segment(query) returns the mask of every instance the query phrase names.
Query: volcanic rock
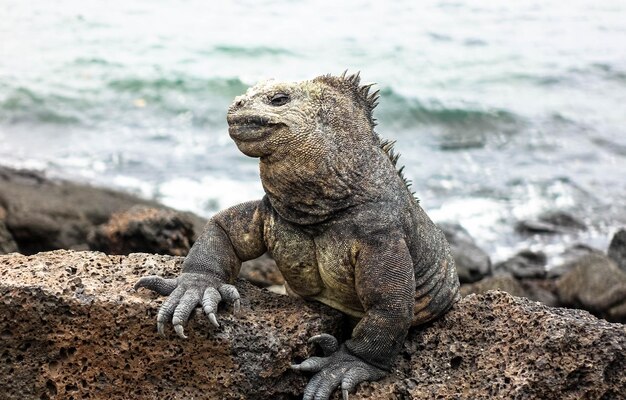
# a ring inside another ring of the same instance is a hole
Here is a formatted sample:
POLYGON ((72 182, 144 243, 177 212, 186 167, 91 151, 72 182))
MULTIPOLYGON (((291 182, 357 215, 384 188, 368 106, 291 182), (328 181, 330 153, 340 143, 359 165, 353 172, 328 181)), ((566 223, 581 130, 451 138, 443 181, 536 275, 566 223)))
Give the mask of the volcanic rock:
POLYGON ((560 304, 567 306, 585 309, 596 315, 611 321, 626 322, 626 273, 618 268, 614 261, 601 254, 594 253, 582 257, 565 269, 569 270, 555 282, 560 304))
POLYGON ((90 249, 112 254, 124 255, 137 252, 143 252, 183 256, 189 252, 194 236, 193 224, 186 216, 179 212, 172 210, 142 206, 134 206, 129 210, 113 214, 107 223, 99 226, 89 234, 88 241, 90 249))
POLYGON ((148 274, 171 275, 179 272, 183 258, 142 254, 111 256, 96 252, 76 252, 60 250, 31 256, 14 254, 0 257, 0 347, 2 354, 0 369, 1 397, 6 399, 135 398, 159 399, 168 398, 236 399, 247 398, 293 399, 297 397, 307 381, 306 377, 289 369, 289 365, 311 355, 307 340, 313 335, 322 333, 341 334, 340 325, 343 320, 339 313, 320 304, 272 294, 242 281, 236 282, 241 294, 242 310, 236 316, 228 305, 217 315, 221 326, 216 330, 198 308, 186 327, 187 340, 180 340, 169 326, 168 338, 161 338, 156 331, 156 312, 164 299, 145 289, 135 292, 131 287, 140 277, 148 274))
MULTIPOLYGON (((163 298, 143 289, 136 293, 131 286, 145 274, 177 275, 183 257, 146 255, 110 256, 95 252, 57 251, 30 256, 15 254, 0 256, 0 383, 3 399, 35 398, 40 399, 116 398, 299 399, 308 377, 290 370, 288 365, 309 356, 313 351, 305 342, 312 335, 324 332, 342 336, 344 319, 338 313, 322 305, 273 294, 242 281, 237 282, 242 298, 242 311, 235 316, 228 305, 218 315, 222 327, 213 329, 199 308, 186 327, 187 341, 176 337, 169 326, 167 339, 157 336, 154 317, 163 298)), ((552 308, 496 290, 463 298, 442 318, 424 327, 412 329, 389 376, 378 382, 360 384, 352 399, 471 399, 475 398, 516 399, 621 399, 626 391, 626 326, 597 319, 585 311, 552 308)))
MULTIPOLYGON (((13 237, 22 253, 28 254, 57 249, 72 249, 83 250, 88 249, 87 235, 98 226, 107 222, 112 214, 127 210, 136 205, 140 205, 163 209, 167 208, 154 201, 142 199, 132 195, 113 190, 93 187, 88 185, 46 178, 42 173, 25 170, 16 170, 0 166, 0 208, 4 209, 6 227, 13 237)), ((194 225, 194 239, 199 235, 206 220, 189 213, 184 213, 194 225)))

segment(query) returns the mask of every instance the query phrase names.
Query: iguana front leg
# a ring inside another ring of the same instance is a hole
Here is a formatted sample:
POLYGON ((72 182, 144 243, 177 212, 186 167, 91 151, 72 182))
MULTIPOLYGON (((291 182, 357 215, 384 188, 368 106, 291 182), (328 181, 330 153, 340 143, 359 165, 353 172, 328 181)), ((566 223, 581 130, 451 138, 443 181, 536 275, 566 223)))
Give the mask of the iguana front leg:
POLYGON ((179 337, 186 338, 183 326, 189 318, 196 306, 201 305, 214 326, 219 327, 216 316, 218 304, 222 301, 229 301, 233 303, 236 311, 239 306, 239 293, 232 284, 239 272, 241 262, 258 257, 267 250, 263 238, 263 224, 267 208, 264 200, 240 204, 220 212, 210 219, 201 235, 195 243, 184 261, 181 275, 174 279, 167 279, 157 276, 142 277, 135 285, 135 289, 145 287, 168 297, 162 305, 158 313, 157 320, 158 332, 163 336, 165 324, 170 320, 179 337))
MULTIPOLYGON (((312 357, 299 364, 291 367, 297 370, 317 372, 305 389, 303 400, 327 400, 337 387, 341 387, 344 399, 348 398, 348 392, 353 390, 359 382, 380 379, 389 370, 405 339, 412 320, 414 304, 415 284, 413 264, 407 247, 403 239, 397 237, 371 238, 360 246, 356 255, 355 276, 356 291, 365 310, 365 315, 353 330, 352 337, 337 349, 336 343, 334 353, 327 357, 312 357)), ((322 347, 326 353, 333 350, 332 340, 323 334, 322 347)), ((320 343, 319 337, 312 340, 320 343)))

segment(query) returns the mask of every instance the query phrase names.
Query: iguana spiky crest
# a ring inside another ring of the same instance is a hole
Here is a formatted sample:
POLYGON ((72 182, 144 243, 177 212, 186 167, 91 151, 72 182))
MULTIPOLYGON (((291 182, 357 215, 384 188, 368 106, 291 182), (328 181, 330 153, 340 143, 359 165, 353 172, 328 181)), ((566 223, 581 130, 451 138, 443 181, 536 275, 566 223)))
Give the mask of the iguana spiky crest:
POLYGON ((400 155, 394 151, 395 141, 383 139, 374 131, 378 121, 373 117, 373 109, 377 106, 380 95, 380 89, 370 93, 370 90, 375 83, 360 85, 360 72, 348 75, 346 70, 338 77, 330 75, 324 75, 314 79, 314 81, 319 81, 331 86, 352 99, 355 104, 364 110, 370 124, 375 141, 386 154, 396 169, 409 191, 411 191, 411 181, 406 178, 403 172, 404 166, 398 167, 397 163, 400 155))

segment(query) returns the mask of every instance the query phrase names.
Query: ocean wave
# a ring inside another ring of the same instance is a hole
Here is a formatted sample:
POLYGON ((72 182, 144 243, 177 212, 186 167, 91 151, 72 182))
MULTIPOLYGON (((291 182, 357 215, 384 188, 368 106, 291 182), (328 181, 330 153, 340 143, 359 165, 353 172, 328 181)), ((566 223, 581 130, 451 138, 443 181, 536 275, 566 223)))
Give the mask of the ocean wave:
POLYGON ((141 94, 168 91, 177 92, 183 94, 206 94, 233 97, 244 92, 248 87, 238 78, 211 78, 207 79, 187 76, 174 76, 172 77, 166 77, 146 78, 132 77, 112 80, 107 83, 107 87, 119 92, 128 92, 141 94))
POLYGON ((209 53, 214 54, 229 56, 245 57, 256 58, 266 56, 293 56, 297 54, 287 49, 263 46, 255 46, 249 47, 226 45, 220 45, 214 47, 209 53))
POLYGON ((133 76, 114 79, 102 79, 102 83, 87 89, 71 82, 61 86, 49 86, 33 85, 29 87, 15 85, 10 82, 0 82, 0 123, 15 124, 27 122, 49 124, 94 126, 99 124, 116 125, 120 128, 140 124, 144 121, 152 126, 157 125, 177 124, 186 121, 194 125, 222 124, 226 108, 232 99, 246 90, 248 86, 237 77, 205 79, 191 76, 177 76, 173 74, 167 77, 163 76, 144 78, 133 76))
POLYGON ((524 119, 520 116, 510 111, 502 109, 488 108, 479 105, 465 104, 451 105, 437 99, 429 99, 425 100, 414 97, 403 96, 389 87, 383 87, 380 92, 382 98, 378 116, 393 126, 404 128, 415 126, 433 125, 454 128, 473 128, 487 130, 492 130, 522 124, 524 119))
POLYGON ((18 86, 6 92, 6 96, 0 99, 0 121, 4 123, 35 122, 39 122, 64 125, 78 123, 81 121, 80 108, 78 104, 68 97, 56 94, 48 95, 39 94, 25 87, 18 86))

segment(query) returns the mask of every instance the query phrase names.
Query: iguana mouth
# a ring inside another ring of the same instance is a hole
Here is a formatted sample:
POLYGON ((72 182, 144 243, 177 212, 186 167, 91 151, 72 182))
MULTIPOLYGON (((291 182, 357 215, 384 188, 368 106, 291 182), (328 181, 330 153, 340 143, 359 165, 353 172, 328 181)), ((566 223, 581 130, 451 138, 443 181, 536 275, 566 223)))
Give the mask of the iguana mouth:
POLYGON ((253 115, 227 115, 227 121, 230 126, 236 125, 237 126, 264 126, 271 125, 270 119, 266 117, 253 115))
POLYGON ((227 120, 229 127, 229 134, 234 140, 241 141, 253 141, 261 139, 270 134, 274 129, 276 127, 283 124, 277 123, 272 123, 270 119, 266 117, 251 115, 239 115, 241 116, 228 115, 227 120))

